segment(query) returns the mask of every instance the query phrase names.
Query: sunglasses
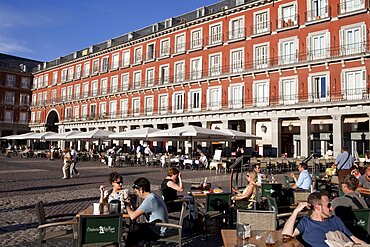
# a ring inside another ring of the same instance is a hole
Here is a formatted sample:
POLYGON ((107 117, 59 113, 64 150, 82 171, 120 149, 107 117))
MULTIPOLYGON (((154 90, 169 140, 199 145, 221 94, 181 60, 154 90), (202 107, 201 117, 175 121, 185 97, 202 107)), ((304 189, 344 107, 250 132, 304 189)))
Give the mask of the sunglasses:
POLYGON ((122 185, 123 183, 123 181, 115 181, 115 183, 118 183, 116 184, 122 185))

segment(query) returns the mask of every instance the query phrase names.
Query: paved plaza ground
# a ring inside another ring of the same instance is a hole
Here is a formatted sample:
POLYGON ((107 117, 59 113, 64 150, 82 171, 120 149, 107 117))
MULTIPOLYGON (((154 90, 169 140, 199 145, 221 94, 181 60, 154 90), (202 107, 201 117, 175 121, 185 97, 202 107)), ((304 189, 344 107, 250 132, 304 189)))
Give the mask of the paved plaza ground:
MULTIPOLYGON (((70 179, 62 179, 62 160, 56 160, 52 161, 44 159, 38 159, 10 158, 0 157, 0 246, 36 246, 38 237, 37 228, 37 220, 34 207, 37 202, 42 200, 46 207, 46 214, 76 213, 80 211, 98 200, 99 192, 99 185, 103 184, 109 187, 108 176, 110 172, 116 171, 123 175, 124 181, 124 187, 130 187, 135 179, 139 177, 147 177, 152 184, 152 190, 158 191, 160 185, 166 174, 166 169, 150 167, 125 167, 108 169, 110 168, 99 162, 80 162, 77 167, 81 174, 80 178, 70 179)), ((203 181, 204 177, 207 176, 212 185, 216 185, 228 190, 228 186, 230 175, 223 173, 216 175, 215 171, 204 170, 196 171, 187 170, 182 172, 182 176, 185 183, 185 190, 189 191, 191 183, 203 181)), ((189 241, 185 246, 223 246, 220 234, 214 234, 209 237, 207 241, 200 237, 196 237, 189 241)), ((69 242, 59 242, 49 246, 70 246, 69 242)))

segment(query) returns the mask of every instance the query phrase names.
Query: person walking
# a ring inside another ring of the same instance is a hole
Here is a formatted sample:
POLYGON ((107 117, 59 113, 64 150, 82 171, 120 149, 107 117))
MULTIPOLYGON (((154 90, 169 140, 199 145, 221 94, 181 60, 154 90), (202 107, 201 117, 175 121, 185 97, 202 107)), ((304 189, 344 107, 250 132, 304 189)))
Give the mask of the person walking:
POLYGON ((341 184, 341 180, 347 175, 350 175, 351 173, 351 169, 354 163, 354 159, 352 155, 348 152, 348 147, 344 146, 343 145, 341 152, 337 157, 335 163, 337 171, 339 181, 341 184))
POLYGON ((71 177, 76 177, 77 179, 80 175, 80 174, 76 168, 76 165, 78 161, 78 156, 77 152, 74 148, 74 146, 71 146, 71 151, 72 161, 70 169, 70 173, 71 177))
POLYGON ((63 178, 61 179, 69 179, 70 177, 70 169, 72 161, 72 157, 70 148, 67 147, 64 151, 63 160, 63 165, 62 169, 63 173, 63 178))

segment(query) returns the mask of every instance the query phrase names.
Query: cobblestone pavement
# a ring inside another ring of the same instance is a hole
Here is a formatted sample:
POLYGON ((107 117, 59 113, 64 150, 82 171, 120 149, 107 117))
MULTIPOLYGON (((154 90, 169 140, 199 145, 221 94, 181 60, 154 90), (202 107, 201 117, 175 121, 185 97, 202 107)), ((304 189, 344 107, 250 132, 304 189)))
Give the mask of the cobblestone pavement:
MULTIPOLYGON (((62 179, 62 160, 57 160, 10 158, 0 157, 0 246, 36 246, 38 237, 37 228, 37 219, 34 211, 34 207, 37 202, 42 200, 46 206, 46 215, 51 215, 67 213, 75 214, 98 200, 99 192, 99 185, 103 184, 109 187, 108 178, 108 174, 113 171, 117 171, 124 176, 124 187, 129 187, 137 177, 146 177, 152 182, 152 190, 157 191, 162 181, 166 174, 166 170, 160 168, 148 167, 124 167, 108 169, 103 163, 95 162, 81 162, 76 165, 81 174, 80 178, 70 179, 62 179)), ((185 184, 185 189, 189 191, 191 183, 203 181, 204 177, 208 177, 208 181, 223 188, 227 189, 229 181, 230 174, 220 174, 216 175, 214 171, 203 170, 197 171, 186 170, 182 172, 185 184)), ((187 245, 189 246, 202 246, 206 244, 209 246, 222 246, 222 241, 219 235, 210 236, 207 242, 197 237, 187 245)), ((49 246, 70 246, 69 242, 59 242, 49 246)))

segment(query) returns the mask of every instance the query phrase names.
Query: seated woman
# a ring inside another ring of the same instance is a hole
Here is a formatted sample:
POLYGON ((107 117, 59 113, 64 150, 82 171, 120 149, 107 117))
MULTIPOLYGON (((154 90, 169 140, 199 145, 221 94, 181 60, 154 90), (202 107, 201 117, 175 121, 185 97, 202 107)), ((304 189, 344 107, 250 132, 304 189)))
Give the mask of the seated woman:
POLYGON ((177 199, 178 199, 177 191, 181 192, 184 190, 182 181, 181 174, 177 168, 173 167, 172 167, 168 169, 166 178, 162 181, 161 188, 162 196, 169 212, 176 212, 181 210, 182 203, 178 203, 172 202, 177 199))
POLYGON ((238 190, 234 188, 232 189, 236 194, 230 199, 234 201, 239 201, 243 200, 248 202, 245 209, 253 209, 253 207, 255 203, 257 191, 257 184, 256 186, 257 180, 257 172, 251 169, 247 171, 246 175, 246 179, 248 183, 247 187, 241 192, 238 190))
POLYGON ((122 187, 123 183, 123 179, 121 175, 120 175, 116 172, 114 172, 109 175, 109 181, 112 186, 112 189, 106 191, 103 185, 100 186, 100 203, 108 203, 113 200, 121 200, 122 198, 123 191, 122 187))

